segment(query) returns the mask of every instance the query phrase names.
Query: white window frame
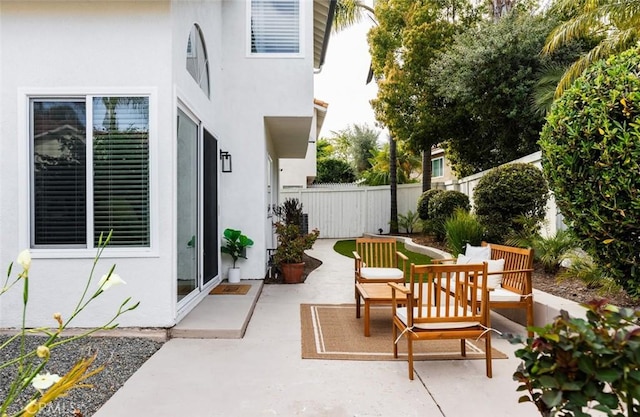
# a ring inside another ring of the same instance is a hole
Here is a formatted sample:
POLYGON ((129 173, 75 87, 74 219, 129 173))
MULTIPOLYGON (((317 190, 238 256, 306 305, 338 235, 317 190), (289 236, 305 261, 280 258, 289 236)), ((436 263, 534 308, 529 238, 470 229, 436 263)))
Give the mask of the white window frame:
POLYGON ((432 169, 432 178, 440 178, 444 177, 444 157, 439 157, 431 159, 432 169), (433 162, 440 160, 441 162, 442 171, 441 175, 434 175, 433 172, 433 162))
MULTIPOLYGON (((18 149, 19 160, 18 164, 19 174, 18 207, 19 243, 21 248, 30 248, 32 232, 31 217, 32 213, 31 190, 33 176, 31 158, 32 147, 31 138, 30 104, 32 99, 75 99, 82 98, 88 101, 96 96, 126 97, 131 96, 145 96, 149 98, 149 223, 150 243, 148 247, 106 247, 102 254, 102 258, 119 258, 158 257, 158 219, 159 213, 157 177, 158 143, 157 89, 152 87, 146 88, 97 88, 85 89, 63 88, 19 89, 17 112, 19 142, 18 149)), ((90 239, 88 248, 31 248, 30 251, 33 258, 51 259, 56 258, 68 259, 73 258, 94 258, 97 250, 90 239)), ((92 232, 91 228, 94 220, 87 220, 88 234, 92 232)), ((86 216, 94 216, 90 204, 86 216)), ((88 192, 92 189, 92 181, 88 181, 88 192)), ((88 168, 87 172, 89 176, 92 168, 88 168)), ((87 123, 91 121, 88 113, 87 123)), ((88 124, 87 129, 92 128, 88 124)))
POLYGON ((299 35, 298 33, 299 51, 296 53, 254 53, 251 49, 251 29, 252 7, 252 0, 246 0, 246 31, 245 29, 246 37, 246 56, 250 58, 302 58, 305 56, 306 30, 305 22, 306 6, 307 0, 298 0, 299 4, 299 35))

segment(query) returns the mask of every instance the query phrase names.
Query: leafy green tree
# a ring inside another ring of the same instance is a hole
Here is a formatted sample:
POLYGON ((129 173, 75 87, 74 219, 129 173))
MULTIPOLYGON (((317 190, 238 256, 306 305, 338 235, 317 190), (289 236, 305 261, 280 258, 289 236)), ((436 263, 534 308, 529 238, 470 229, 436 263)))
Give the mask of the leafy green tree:
POLYGON ((316 143, 316 159, 318 160, 329 157, 331 156, 333 152, 333 148, 331 144, 328 139, 320 138, 316 143))
POLYGON ((356 177, 350 164, 342 160, 333 158, 325 158, 317 162, 317 175, 315 181, 317 183, 350 183, 355 181, 356 177))
MULTIPOLYGON (((376 151, 372 151, 372 155, 368 160, 372 167, 368 170, 363 172, 362 177, 367 185, 390 185, 390 162, 391 142, 383 144, 382 148, 376 151)), ((396 162, 397 172, 396 176, 398 184, 402 184, 416 182, 416 178, 419 174, 421 166, 421 159, 410 151, 404 143, 396 143, 396 162)))
POLYGON ((600 41, 588 52, 575 61, 566 71, 557 86, 555 94, 558 98, 586 68, 598 60, 631 48, 640 40, 640 2, 636 0, 557 0, 550 13, 569 15, 568 19, 556 27, 550 34, 544 48, 544 53, 551 53, 568 42, 583 37, 594 37, 600 41))
POLYGON ((332 153, 334 157, 347 161, 353 165, 356 175, 360 175, 365 171, 371 168, 371 163, 369 160, 372 154, 376 153, 378 149, 378 145, 377 140, 380 133, 375 129, 370 127, 366 124, 362 125, 354 124, 345 129, 338 131, 332 131, 332 136, 328 139, 332 145, 332 153))
POLYGON ((414 151, 427 153, 423 170, 423 191, 431 187, 431 172, 430 155, 431 147, 440 141, 439 128, 440 116, 432 111, 432 89, 427 83, 429 66, 439 52, 448 46, 452 36, 462 24, 471 21, 474 14, 468 1, 464 0, 443 1, 381 0, 376 2, 375 12, 379 25, 373 28, 369 34, 370 51, 372 55, 372 68, 378 84, 378 95, 372 102, 376 118, 380 123, 388 128, 394 140, 407 141, 414 151))
POLYGON ((532 102, 540 73, 552 57, 542 58, 539 53, 546 37, 554 23, 543 16, 514 12, 494 22, 486 21, 456 37, 453 45, 434 62, 430 69, 431 88, 436 91, 435 106, 440 108, 443 145, 456 173, 462 177, 503 164, 538 150, 537 141, 543 122, 543 113, 535 111, 532 102))

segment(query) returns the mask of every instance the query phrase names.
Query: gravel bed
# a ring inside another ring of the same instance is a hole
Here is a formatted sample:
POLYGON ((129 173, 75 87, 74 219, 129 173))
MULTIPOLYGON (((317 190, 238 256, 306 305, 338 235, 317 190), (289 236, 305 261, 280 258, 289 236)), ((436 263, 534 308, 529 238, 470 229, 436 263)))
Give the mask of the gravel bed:
MULTIPOLYGON (((105 364, 105 369, 87 380, 93 387, 72 390, 67 397, 60 398, 49 404, 40 412, 38 416, 88 417, 94 414, 127 380, 138 368, 162 346, 163 342, 147 338, 94 336, 76 340, 52 349, 50 359, 44 370, 62 376, 81 358, 97 354, 91 369, 105 364)), ((5 398, 8 392, 8 385, 14 380, 16 370, 15 366, 0 370, 0 402, 5 398)), ((20 344, 16 341, 0 351, 0 364, 18 356, 20 349, 20 344)), ((30 336, 26 338, 28 350, 34 349, 45 339, 38 336, 30 336)), ((18 405, 23 406, 27 403, 28 398, 33 392, 31 386, 24 394, 18 405)), ((9 336, 0 336, 0 343, 5 342, 9 336)), ((14 408, 13 412, 19 411, 14 408)))

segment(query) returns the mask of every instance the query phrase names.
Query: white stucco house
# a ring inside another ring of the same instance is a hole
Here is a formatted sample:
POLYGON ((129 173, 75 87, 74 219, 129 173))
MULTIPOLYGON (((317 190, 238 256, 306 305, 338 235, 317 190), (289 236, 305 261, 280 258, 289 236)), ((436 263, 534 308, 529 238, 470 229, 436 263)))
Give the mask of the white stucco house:
MULTIPOLYGON (((119 320, 121 326, 172 327, 224 278, 232 260, 220 254, 222 231, 227 227, 241 230, 256 242, 240 263, 243 279, 262 279, 266 273, 267 251, 274 244, 269 208, 278 202, 280 158, 305 158, 318 122, 313 92, 313 74, 322 66, 336 0, 131 0, 43 1, 0 0, 0 151, 4 158, 0 170, 0 264, 5 269, 21 250, 29 247, 32 257, 28 326, 51 325, 54 311, 68 317, 83 289, 95 255, 98 236, 113 229, 113 239, 95 270, 98 278, 113 265, 128 285, 104 293, 89 314, 80 315, 74 325, 81 328, 102 324, 127 295, 140 302, 140 307, 119 320)), ((0 327, 19 327, 23 296, 19 289, 0 296, 0 327)))
POLYGON ((314 121, 310 132, 308 148, 304 159, 298 158, 285 158, 280 160, 280 180, 279 178, 280 187, 284 189, 290 189, 307 188, 315 179, 317 175, 317 170, 316 145, 328 108, 328 103, 322 101, 314 98, 314 121))

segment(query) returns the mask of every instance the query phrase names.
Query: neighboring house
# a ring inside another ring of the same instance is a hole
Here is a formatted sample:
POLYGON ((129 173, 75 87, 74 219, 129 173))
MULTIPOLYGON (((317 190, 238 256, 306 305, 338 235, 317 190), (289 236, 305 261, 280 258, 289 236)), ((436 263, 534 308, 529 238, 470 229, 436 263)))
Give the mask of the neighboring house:
POLYGON ((317 173, 316 143, 326 115, 328 104, 315 98, 314 103, 314 121, 312 124, 315 128, 310 130, 309 142, 305 159, 280 159, 280 184, 282 189, 295 188, 307 188, 315 180, 317 173))
MULTIPOLYGON (((105 323, 126 295, 142 303, 139 308, 121 318, 121 326, 171 327, 225 278, 231 259, 220 255, 222 229, 238 228, 256 242, 239 263, 244 279, 264 279, 268 248, 273 247, 270 207, 278 202, 279 158, 304 158, 316 133, 318 117, 313 98, 313 74, 323 63, 335 4, 333 0, 253 0, 47 1, 0 0, 0 152, 4 156, 0 177, 0 260, 5 268, 23 248, 30 248, 33 257, 27 326, 52 325, 54 311, 68 317, 82 291, 93 263, 99 234, 114 229, 114 237, 96 269, 97 279, 113 265, 128 285, 106 293, 90 314, 80 315, 73 324, 81 328, 105 323)), ((19 327, 22 307, 22 291, 12 291, 0 297, 0 327, 19 327)))
POLYGON ((444 149, 436 146, 431 149, 431 161, 432 175, 431 173, 432 188, 437 188, 444 189, 446 183, 457 179, 457 178, 452 169, 450 164, 446 158, 444 149))

